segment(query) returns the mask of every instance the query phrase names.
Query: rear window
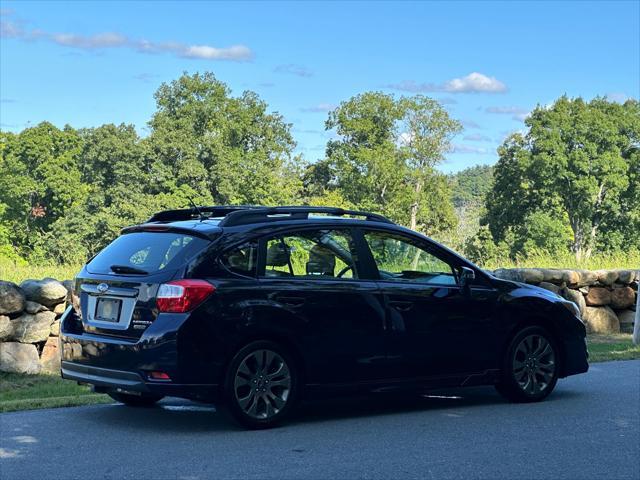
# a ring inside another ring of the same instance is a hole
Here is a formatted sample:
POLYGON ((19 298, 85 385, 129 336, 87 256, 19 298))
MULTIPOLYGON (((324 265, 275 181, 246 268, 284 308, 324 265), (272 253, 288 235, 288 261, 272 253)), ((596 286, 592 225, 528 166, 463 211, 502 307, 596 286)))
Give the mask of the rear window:
POLYGON ((111 273, 136 274, 154 273, 162 270, 177 268, 207 245, 208 241, 199 237, 173 232, 135 232, 120 236, 110 244, 88 263, 87 270, 92 273, 107 274, 111 273))

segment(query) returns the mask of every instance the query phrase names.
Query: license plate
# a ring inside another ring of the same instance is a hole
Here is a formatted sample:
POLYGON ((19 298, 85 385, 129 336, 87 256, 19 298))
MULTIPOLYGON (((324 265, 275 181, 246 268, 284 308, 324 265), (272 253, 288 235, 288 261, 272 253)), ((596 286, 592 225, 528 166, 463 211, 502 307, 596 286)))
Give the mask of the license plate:
POLYGON ((97 301, 95 319, 101 321, 113 322, 117 322, 119 318, 122 300, 107 298, 99 298, 97 301))

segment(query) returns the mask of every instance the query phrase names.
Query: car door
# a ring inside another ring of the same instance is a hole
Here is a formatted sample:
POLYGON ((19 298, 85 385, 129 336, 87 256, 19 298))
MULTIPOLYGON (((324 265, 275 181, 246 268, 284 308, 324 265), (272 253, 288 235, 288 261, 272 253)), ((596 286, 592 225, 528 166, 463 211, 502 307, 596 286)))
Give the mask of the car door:
POLYGON ((357 254, 357 246, 352 233, 348 228, 329 227, 325 228, 306 228, 274 234, 261 240, 261 261, 259 277, 260 289, 267 293, 268 301, 285 314, 292 315, 297 325, 297 339, 305 358, 307 383, 338 384, 361 382, 385 378, 388 374, 388 365, 384 308, 375 281, 361 278, 361 264, 357 254))
POLYGON ((478 278, 475 283, 463 288, 459 283, 460 259, 434 244, 420 238, 396 232, 369 229, 363 234, 378 272, 378 283, 383 297, 390 330, 389 356, 397 377, 423 377, 456 375, 482 371, 491 367, 498 345, 497 325, 494 316, 494 306, 497 293, 478 278))

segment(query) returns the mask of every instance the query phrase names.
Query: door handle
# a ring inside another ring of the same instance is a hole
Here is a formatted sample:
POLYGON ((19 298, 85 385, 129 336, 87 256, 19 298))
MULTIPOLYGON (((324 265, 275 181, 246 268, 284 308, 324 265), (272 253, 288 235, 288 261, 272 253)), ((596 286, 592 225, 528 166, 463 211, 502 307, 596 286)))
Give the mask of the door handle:
POLYGON ((305 298, 301 297, 289 296, 279 296, 275 298, 277 299, 276 300, 281 303, 290 306, 300 306, 304 304, 305 302, 305 298))
POLYGON ((389 302, 389 305, 393 307, 397 310, 401 312, 405 312, 411 310, 414 304, 413 302, 409 301, 408 301, 393 300, 389 302))

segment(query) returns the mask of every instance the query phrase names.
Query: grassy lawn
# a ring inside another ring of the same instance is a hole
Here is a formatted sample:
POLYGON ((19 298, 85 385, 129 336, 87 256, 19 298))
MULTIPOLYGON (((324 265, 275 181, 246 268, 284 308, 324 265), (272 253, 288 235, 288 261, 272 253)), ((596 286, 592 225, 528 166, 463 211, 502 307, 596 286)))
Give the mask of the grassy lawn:
POLYGON ((588 335, 588 348, 590 356, 589 362, 597 362, 615 360, 623 360, 640 359, 640 345, 632 345, 632 334, 620 334, 616 335, 588 335))
POLYGON ((0 412, 34 409, 85 405, 112 402, 111 398, 106 395, 92 393, 88 386, 79 386, 76 382, 65 380, 55 375, 23 375, 7 373, 0 373, 0 412))

